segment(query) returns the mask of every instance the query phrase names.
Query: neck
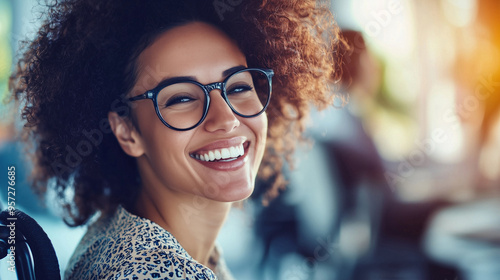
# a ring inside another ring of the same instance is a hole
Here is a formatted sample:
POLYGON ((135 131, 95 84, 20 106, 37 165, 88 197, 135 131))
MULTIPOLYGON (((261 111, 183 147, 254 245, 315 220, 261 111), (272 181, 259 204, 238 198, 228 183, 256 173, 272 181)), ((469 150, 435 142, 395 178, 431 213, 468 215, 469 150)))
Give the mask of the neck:
POLYGON ((210 256, 214 253, 215 241, 231 207, 231 203, 214 201, 203 197, 191 194, 179 193, 169 191, 164 188, 152 188, 150 184, 148 187, 143 187, 135 206, 135 211, 137 215, 147 218, 156 223, 171 233, 188 253, 192 257, 200 263, 212 269, 215 269, 209 262, 210 256))

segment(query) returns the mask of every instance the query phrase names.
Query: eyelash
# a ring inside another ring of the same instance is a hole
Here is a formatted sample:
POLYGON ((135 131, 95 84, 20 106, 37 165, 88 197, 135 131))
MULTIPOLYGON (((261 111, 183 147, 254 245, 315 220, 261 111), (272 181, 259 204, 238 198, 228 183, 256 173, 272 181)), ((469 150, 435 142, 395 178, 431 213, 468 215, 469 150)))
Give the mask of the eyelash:
POLYGON ((177 96, 168 100, 164 106, 165 107, 166 107, 178 104, 183 103, 194 100, 195 99, 187 96, 177 96), (187 100, 188 101, 183 101, 183 100, 187 100))
POLYGON ((253 87, 249 85, 240 85, 236 86, 236 87, 232 89, 227 91, 228 94, 234 93, 235 88, 236 89, 240 89, 242 88, 244 89, 235 93, 239 93, 245 91, 249 91, 253 90, 253 87))

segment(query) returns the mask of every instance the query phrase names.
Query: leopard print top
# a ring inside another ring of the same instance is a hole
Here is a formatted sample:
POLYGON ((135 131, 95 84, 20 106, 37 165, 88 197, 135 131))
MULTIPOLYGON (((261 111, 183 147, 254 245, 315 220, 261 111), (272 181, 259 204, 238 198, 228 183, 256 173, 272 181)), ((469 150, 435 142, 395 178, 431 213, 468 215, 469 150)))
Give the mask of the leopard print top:
POLYGON ((218 257, 215 273, 207 267, 199 263, 190 256, 174 237, 173 235, 152 221, 132 214, 122 207, 119 207, 114 215, 100 219, 91 225, 77 247, 70 260, 64 278, 68 280, 101 279, 111 280, 182 279, 188 280, 195 279, 204 279, 233 280, 222 258, 218 257))

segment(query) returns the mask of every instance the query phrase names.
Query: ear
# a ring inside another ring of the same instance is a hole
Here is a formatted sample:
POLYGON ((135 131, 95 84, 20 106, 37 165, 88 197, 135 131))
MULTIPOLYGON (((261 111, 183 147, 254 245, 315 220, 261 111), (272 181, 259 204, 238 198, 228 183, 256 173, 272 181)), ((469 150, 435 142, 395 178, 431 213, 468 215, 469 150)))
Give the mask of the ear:
POLYGON ((137 131, 133 125, 127 120, 121 117, 115 112, 108 112, 108 120, 110 124, 111 129, 113 133, 117 139, 123 151, 127 154, 133 157, 139 157, 143 155, 144 151, 142 139, 137 131))

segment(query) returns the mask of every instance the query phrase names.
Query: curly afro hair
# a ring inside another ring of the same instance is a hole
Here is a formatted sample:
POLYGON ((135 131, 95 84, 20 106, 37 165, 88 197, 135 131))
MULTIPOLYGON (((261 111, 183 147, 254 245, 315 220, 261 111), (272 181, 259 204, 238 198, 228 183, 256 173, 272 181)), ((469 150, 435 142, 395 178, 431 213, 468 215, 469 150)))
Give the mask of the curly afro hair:
POLYGON ((34 164, 32 177, 34 190, 42 197, 50 188, 56 191, 66 212, 65 219, 69 225, 83 225, 96 213, 113 211, 118 204, 132 205, 140 188, 140 180, 135 160, 122 151, 110 129, 107 119, 108 112, 113 111, 127 117, 130 109, 124 98, 136 81, 136 59, 142 51, 150 45, 161 32, 192 21, 202 21, 214 25, 234 39, 246 56, 249 67, 266 67, 274 70, 273 95, 268 111, 268 134, 267 149, 258 175, 268 182, 263 199, 268 200, 277 195, 285 182, 281 175, 282 163, 291 155, 304 127, 303 122, 312 103, 319 107, 330 105, 334 97, 331 87, 337 62, 334 54, 337 46, 343 41, 338 36, 339 31, 327 6, 312 0, 207 1, 199 0, 153 0, 143 1, 121 0, 70 0, 53 2, 48 6, 48 14, 35 39, 25 46, 16 71, 11 78, 10 87, 16 99, 23 102, 22 118, 25 122, 23 133, 25 142, 34 144, 31 154, 34 164), (72 195, 68 197, 68 189, 72 195))

